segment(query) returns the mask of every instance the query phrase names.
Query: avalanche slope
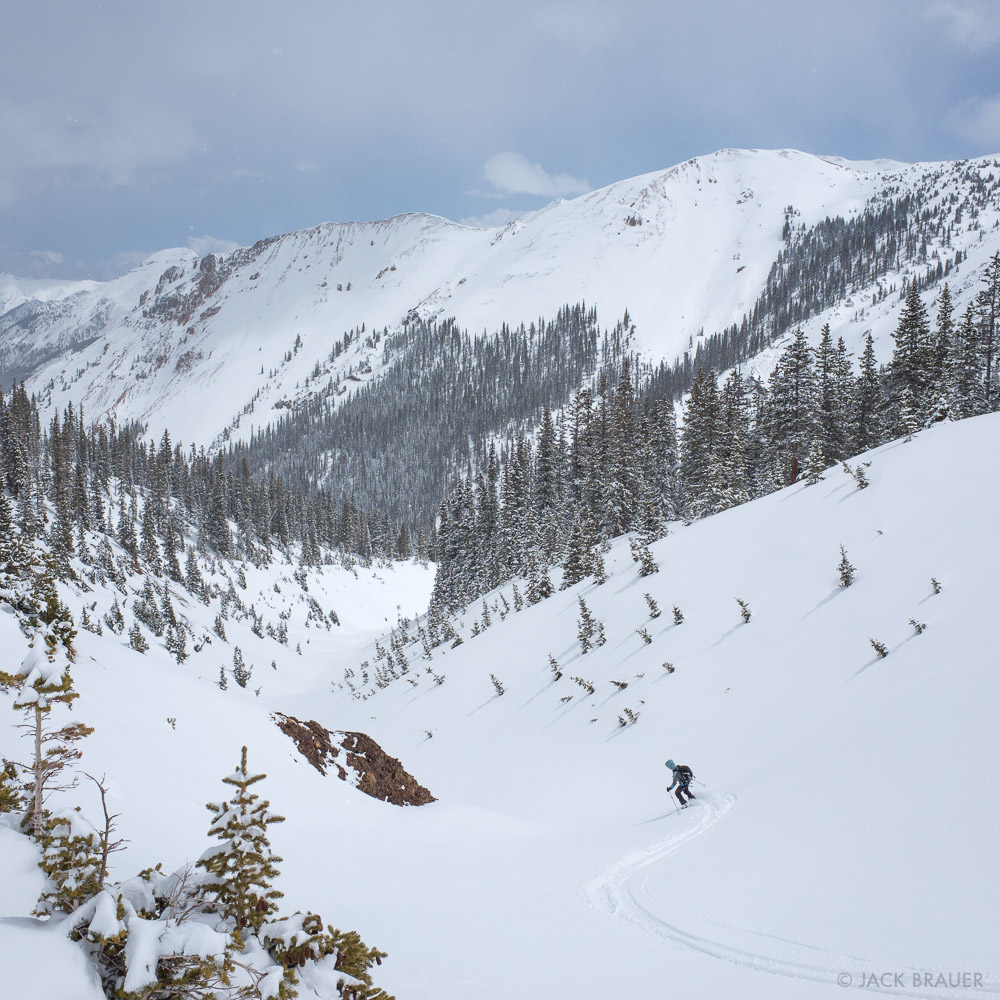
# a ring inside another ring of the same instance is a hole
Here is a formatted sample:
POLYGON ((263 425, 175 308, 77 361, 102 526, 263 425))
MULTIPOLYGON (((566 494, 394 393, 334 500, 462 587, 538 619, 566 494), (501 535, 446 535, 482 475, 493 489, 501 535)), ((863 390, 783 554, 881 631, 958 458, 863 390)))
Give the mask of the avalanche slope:
POLYGON ((998 248, 997 159, 912 165, 885 161, 858 163, 788 150, 726 149, 545 207, 499 229, 475 230, 432 215, 410 214, 378 222, 330 223, 263 241, 222 256, 198 257, 189 249, 162 250, 128 274, 109 282, 24 282, 0 276, 0 378, 25 377, 49 407, 82 406, 91 417, 144 421, 157 439, 166 428, 177 441, 209 446, 223 435, 244 439, 307 397, 315 380, 378 378, 381 348, 361 336, 347 353, 332 359, 332 347, 350 330, 399 330, 406 320, 453 318, 474 333, 551 319, 562 305, 587 301, 609 329, 628 310, 637 328, 632 346, 654 361, 675 359, 705 334, 720 332, 752 310, 782 249, 785 222, 811 227, 831 217, 856 218, 876 198, 921 195, 940 223, 925 250, 874 286, 859 289, 808 323, 811 335, 826 320, 854 351, 870 327, 883 360, 892 352, 889 338, 900 303, 887 289, 960 251, 968 256, 951 279, 957 307, 963 309, 987 257, 998 248))
MULTIPOLYGON (((652 547, 660 571, 640 578, 624 538, 607 552, 608 582, 589 580, 517 612, 511 585, 489 596, 491 627, 472 636, 479 601, 455 622, 465 642, 423 660, 419 643, 406 646, 410 672, 380 688, 373 680, 374 637, 427 596, 426 578, 407 566, 355 578, 335 568, 309 577, 309 593, 336 607, 344 627, 326 632, 294 613, 276 672, 262 643, 249 688, 220 691, 215 683, 235 644, 257 651, 247 623, 227 623, 230 638, 177 665, 158 648, 141 657, 114 636, 78 635, 76 716, 96 728, 83 745, 85 770, 106 775, 128 849, 113 859, 115 878, 159 862, 173 870, 208 847, 206 802, 217 799, 244 743, 253 766, 270 775, 260 789, 287 820, 273 831, 287 911, 309 907, 390 953, 376 980, 401 1000, 536 995, 600 998, 609 995, 766 999, 844 997, 840 976, 872 992, 887 974, 901 978, 889 995, 968 998, 1000 993, 994 918, 1000 891, 996 723, 1000 642, 993 627, 1000 542, 994 527, 1000 414, 938 426, 864 456, 871 485, 863 491, 837 467, 814 487, 802 484, 673 531, 652 547), (393 807, 309 766, 270 718, 275 711, 372 736, 439 800, 418 808, 393 807), (666 757, 692 765, 699 802, 678 816, 666 795, 666 757), (581 656, 576 638, 579 596, 605 626, 607 643, 581 656), (981 987, 913 986, 913 977, 961 975, 981 976, 981 987), (839 544, 858 570, 851 587, 838 586, 839 544), (746 600, 753 617, 744 624, 735 598, 746 600), (884 641, 889 656, 876 657, 869 639, 884 641), (663 611, 651 620, 644 593, 663 611)), ((59 931, 23 919, 39 880, 24 839, 1 827, 0 871, 10 888, 0 898, 0 960, 11 984, 39 1000, 96 995, 59 931), (27 967, 20 954, 29 937, 52 962, 27 967)), ((287 600, 290 585, 273 571, 248 569, 247 600, 287 600)), ((7 706, 0 753, 23 757, 7 706)), ((98 816, 99 804, 84 786, 65 798, 98 816)), ((9 653, 20 639, 0 615, 0 642, 9 653)), ((74 608, 112 595, 66 593, 74 608)))
MULTIPOLYGON (((498 888, 421 884, 441 902, 435 935, 465 941, 476 924, 504 954, 516 951, 519 977, 491 970, 476 995, 501 997, 524 981, 565 995, 602 996, 608 987, 644 995, 661 988, 696 997, 836 996, 844 981, 879 989, 886 973, 898 995, 962 997, 1000 993, 992 926, 1000 879, 995 831, 1000 812, 996 781, 997 638, 990 628, 998 539, 989 526, 998 480, 995 462, 1000 416, 935 428, 867 455, 873 484, 862 491, 837 467, 813 488, 801 485, 683 528, 652 547, 661 570, 640 579, 623 543, 611 547, 607 584, 583 583, 505 619, 429 664, 445 682, 410 692, 401 681, 337 712, 354 710, 377 738, 413 744, 405 759, 444 802, 460 801, 544 825, 557 839, 540 862, 527 834, 494 859, 503 871, 480 876, 498 888), (666 756, 689 763, 708 788, 695 787, 704 800, 677 816, 663 795, 666 756), (607 628, 607 645, 581 656, 575 641, 578 593, 607 628), (859 571, 850 588, 840 588, 836 570, 841 542, 859 571), (579 902, 608 918, 599 939, 579 902), (664 614, 650 622, 643 593, 652 594, 664 614), (525 891, 518 906, 509 905, 510 880, 525 891), (551 651, 564 676, 553 681, 546 659, 551 651), (635 724, 618 725, 626 705, 640 716, 635 724), (741 622, 737 596, 752 607, 751 622, 741 622), (886 659, 875 656, 869 638, 887 643, 886 659), (497 911, 506 909, 509 922, 498 939, 497 911), (682 625, 671 624, 674 603, 685 613, 682 625), (565 893, 571 880, 577 883, 577 908, 565 893), (505 685, 502 697, 491 688, 491 672, 505 685), (647 646, 635 631, 645 625, 654 640, 647 646), (573 676, 591 683, 593 697, 573 683, 573 676), (917 636, 910 618, 927 627, 917 636)), ((489 961, 481 952, 466 962, 453 953, 450 967, 489 961)))

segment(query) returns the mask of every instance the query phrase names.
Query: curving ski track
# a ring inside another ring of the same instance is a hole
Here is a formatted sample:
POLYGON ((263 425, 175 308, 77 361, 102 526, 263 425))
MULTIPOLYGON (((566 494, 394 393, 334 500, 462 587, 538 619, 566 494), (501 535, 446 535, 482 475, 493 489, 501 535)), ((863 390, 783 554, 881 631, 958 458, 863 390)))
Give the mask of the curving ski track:
MULTIPOLYGON (((664 902, 649 895, 646 887, 649 871, 723 819, 737 801, 734 794, 706 795, 703 791, 695 807, 665 818, 672 825, 671 835, 644 848, 629 852, 599 872, 582 887, 592 906, 614 918, 625 920, 684 949, 691 950, 752 970, 825 984, 843 986, 853 985, 866 992, 934 1000, 968 1000, 975 997, 1000 996, 1000 984, 991 973, 980 988, 966 989, 945 987, 921 989, 908 986, 880 986, 870 982, 860 987, 861 977, 886 966, 885 960, 871 960, 852 955, 843 955, 769 934, 728 926, 694 916, 680 916, 667 921, 649 907, 664 911, 664 902), (852 976, 853 984, 843 982, 844 975, 852 976), (724 938, 719 931, 729 932, 724 938)), ((907 972, 903 980, 911 983, 911 973, 907 972)))

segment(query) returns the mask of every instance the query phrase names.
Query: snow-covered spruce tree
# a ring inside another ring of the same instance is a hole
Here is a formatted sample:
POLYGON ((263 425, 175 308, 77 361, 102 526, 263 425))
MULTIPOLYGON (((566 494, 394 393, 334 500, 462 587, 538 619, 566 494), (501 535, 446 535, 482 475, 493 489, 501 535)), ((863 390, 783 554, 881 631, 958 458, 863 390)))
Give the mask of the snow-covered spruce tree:
POLYGON ((250 668, 245 664, 240 647, 235 647, 233 657, 233 676, 237 683, 241 688, 245 688, 251 677, 253 668, 251 664, 250 668))
POLYGON ((578 600, 580 615, 578 622, 578 639, 580 643, 582 654, 586 654, 593 646, 592 638, 595 630, 595 625, 593 617, 582 596, 578 596, 578 600))
POLYGON ((874 638, 870 638, 869 641, 879 658, 885 658, 888 654, 888 649, 884 643, 879 640, 874 638))
POLYGON ((590 564, 590 571, 596 585, 602 585, 607 582, 608 578, 606 567, 603 554, 599 546, 594 546, 591 551, 590 564))
POLYGON ((79 696, 73 688, 70 668, 75 658, 73 619, 56 594, 52 563, 48 563, 42 572, 34 574, 32 595, 18 606, 22 614, 21 627, 29 636, 29 651, 14 674, 0 668, 0 689, 19 688, 14 700, 14 708, 23 712, 27 720, 19 726, 31 742, 33 752, 28 762, 20 765, 27 776, 29 803, 25 821, 34 839, 41 839, 44 831, 45 812, 44 802, 50 792, 74 784, 63 780, 63 773, 82 755, 75 745, 94 730, 82 723, 72 723, 55 728, 50 727, 50 714, 55 706, 70 707, 79 696))
POLYGON ((803 478, 807 485, 814 485, 823 480, 823 473, 827 467, 822 441, 815 439, 811 447, 807 459, 805 471, 803 478))
POLYGON ((558 661, 549 653, 548 660, 550 669, 553 675, 553 679, 557 681, 562 678, 562 673, 559 667, 558 661))
POLYGON ((684 615, 682 611, 678 606, 674 605, 672 611, 674 625, 678 625, 684 622, 684 615))
POLYGON ((897 329, 893 333, 895 349, 888 371, 891 398, 899 404, 893 420, 895 433, 904 433, 908 436, 922 425, 927 399, 934 377, 931 367, 933 356, 928 315, 920 297, 920 290, 915 280, 908 284, 904 306, 900 313, 897 329))
POLYGON ((648 545, 638 538, 632 537, 628 540, 633 560, 639 564, 639 576, 647 576, 658 572, 659 568, 653 557, 648 545))
POLYGON ((134 621, 132 627, 129 632, 129 644, 131 648, 141 653, 145 653, 149 648, 149 644, 143 634, 141 627, 137 621, 134 621))
POLYGON ((72 913, 100 890, 104 841, 101 833, 89 823, 77 808, 46 815, 41 836, 37 838, 42 849, 39 867, 47 876, 33 914, 40 916, 58 913, 72 913))
POLYGON ((22 812, 24 804, 21 779, 16 765, 12 762, 2 758, 0 769, 0 814, 14 814, 22 812))
POLYGON ((563 577, 560 589, 565 589, 583 580, 590 572, 591 548, 587 534, 579 517, 573 523, 564 561, 562 565, 563 577))
POLYGON ((595 623, 595 632, 594 647, 600 647, 604 645, 606 641, 606 639, 603 622, 597 620, 595 623))
POLYGON ((506 692, 503 684, 495 674, 491 673, 490 676, 491 680, 496 692, 497 696, 501 696, 506 692))
POLYGON ((650 619, 657 619, 662 613, 655 599, 648 593, 644 593, 644 598, 648 606, 650 619))
POLYGON ((744 623, 748 623, 751 619, 751 610, 748 604, 743 600, 739 598, 735 598, 740 607, 741 613, 744 623))
POLYGON ((856 567, 848 560, 844 546, 841 543, 840 547, 841 559, 838 565, 838 569, 841 587, 849 587, 853 581, 856 571, 856 567))
POLYGON ((120 606, 116 595, 114 604, 104 616, 104 622, 113 633, 120 634, 125 629, 125 619, 120 606))
POLYGON ((231 798, 224 803, 209 803, 206 807, 213 815, 209 836, 217 838, 221 843, 203 854, 195 865, 206 872, 205 884, 213 894, 217 911, 232 922, 232 934, 237 944, 243 945, 243 931, 249 927, 251 933, 259 931, 275 901, 284 895, 272 885, 278 874, 277 865, 282 859, 272 852, 268 832, 268 826, 285 821, 283 817, 271 812, 269 803, 250 789, 265 778, 265 774, 252 774, 247 768, 247 747, 242 747, 240 763, 234 773, 224 778, 222 782, 236 789, 231 798))
POLYGON ((811 444, 820 434, 818 411, 819 407, 819 392, 812 352, 802 330, 797 330, 789 347, 779 359, 769 380, 770 394, 768 412, 768 440, 770 454, 780 471, 783 485, 791 484, 800 478, 811 444))

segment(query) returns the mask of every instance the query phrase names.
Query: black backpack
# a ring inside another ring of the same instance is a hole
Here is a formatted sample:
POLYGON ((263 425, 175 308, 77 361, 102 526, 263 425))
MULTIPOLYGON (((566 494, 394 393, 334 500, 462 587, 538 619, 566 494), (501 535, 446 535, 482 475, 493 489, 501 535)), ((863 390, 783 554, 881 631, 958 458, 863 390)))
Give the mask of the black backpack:
POLYGON ((693 773, 689 766, 685 765, 678 765, 676 768, 675 773, 680 783, 687 784, 694 779, 693 773))

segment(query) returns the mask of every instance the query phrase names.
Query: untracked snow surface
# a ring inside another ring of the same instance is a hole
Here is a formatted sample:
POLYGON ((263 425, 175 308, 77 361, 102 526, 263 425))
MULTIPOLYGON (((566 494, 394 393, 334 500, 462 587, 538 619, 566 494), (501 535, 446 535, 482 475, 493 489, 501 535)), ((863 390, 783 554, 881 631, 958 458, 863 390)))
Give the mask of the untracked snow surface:
MULTIPOLYGON (((870 453, 867 490, 835 467, 815 486, 799 485, 672 532, 652 547, 660 572, 640 578, 624 538, 611 546, 606 584, 583 583, 518 612, 512 610, 476 638, 469 633, 479 605, 462 617, 464 644, 423 661, 419 645, 408 647, 410 674, 361 699, 343 687, 344 671, 373 658, 372 636, 428 593, 417 568, 337 584, 343 629, 324 632, 292 622, 304 655, 285 657, 276 673, 259 663, 249 689, 218 690, 203 658, 179 667, 156 650, 140 657, 111 637, 80 633, 75 716, 94 726, 82 764, 93 774, 106 773, 129 849, 113 859, 117 878, 159 861, 174 869, 206 848, 207 801, 217 798, 245 743, 253 768, 270 774, 260 789, 287 821, 272 831, 287 911, 309 907, 389 952, 376 981, 403 1000, 507 1000, 511 997, 843 998, 857 990, 936 999, 1000 994, 996 923, 999 882, 996 706, 1000 700, 1000 641, 994 626, 1000 546, 995 528, 1000 414, 933 428, 870 453), (268 717, 274 710, 372 736, 439 799, 419 808, 394 808, 310 767, 268 717), (694 768, 697 802, 679 814, 666 793, 668 756, 694 768), (607 643, 581 656, 576 639, 579 594, 606 628, 607 643), (851 587, 839 587, 840 544, 858 570, 851 587), (658 601, 662 616, 650 620, 645 592, 658 601), (889 656, 877 658, 869 639, 884 642, 889 656), (752 610, 744 624, 736 597, 752 610), (563 675, 553 679, 550 652, 563 675)), ((0 828, 0 963, 25 997, 52 1000, 94 996, 93 984, 59 930, 24 921, 34 891, 27 840, 0 828), (49 936, 50 960, 25 973, 32 937, 49 936)), ((0 752, 9 757, 24 752, 7 722, 0 729, 0 752)), ((92 813, 98 808, 83 788, 70 796, 92 813)), ((0 635, 6 651, 18 640, 9 628, 0 635)), ((250 575, 251 593, 269 582, 250 575)))

